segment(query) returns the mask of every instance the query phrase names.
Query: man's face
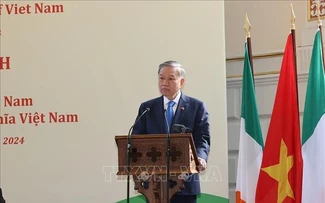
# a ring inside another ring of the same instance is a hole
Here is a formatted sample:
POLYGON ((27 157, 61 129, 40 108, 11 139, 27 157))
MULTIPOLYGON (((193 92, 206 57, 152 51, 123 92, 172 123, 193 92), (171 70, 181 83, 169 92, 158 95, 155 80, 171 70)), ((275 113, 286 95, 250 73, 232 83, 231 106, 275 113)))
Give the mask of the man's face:
POLYGON ((183 87, 185 79, 180 77, 179 76, 176 68, 166 66, 166 67, 161 68, 159 74, 159 89, 161 94, 165 96, 170 100, 174 99, 178 91, 183 87))

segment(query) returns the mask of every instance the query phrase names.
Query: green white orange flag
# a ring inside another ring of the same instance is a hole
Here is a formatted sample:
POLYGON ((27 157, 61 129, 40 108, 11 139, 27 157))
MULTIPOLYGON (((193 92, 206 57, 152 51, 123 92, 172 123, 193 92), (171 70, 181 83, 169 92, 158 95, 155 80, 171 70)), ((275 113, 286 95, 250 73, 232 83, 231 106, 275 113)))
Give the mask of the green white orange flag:
POLYGON ((318 30, 315 35, 310 66, 305 102, 303 119, 302 140, 302 150, 304 163, 303 170, 303 182, 302 203, 322 202, 325 202, 325 90, 324 67, 322 55, 322 48, 320 31, 318 30))
POLYGON ((238 163, 237 173, 236 192, 236 203, 253 203, 255 200, 255 194, 258 175, 262 159, 263 145, 263 139, 261 131, 258 111, 256 103, 255 91, 251 66, 248 55, 247 43, 245 43, 245 54, 243 74, 242 87, 242 101, 241 112, 240 135, 240 141, 238 163))
POLYGON ((299 116, 298 111, 297 86, 295 67, 294 54, 292 38, 292 33, 290 33, 287 38, 286 45, 281 67, 276 95, 264 150, 261 168, 258 181, 256 193, 256 203, 301 203, 302 171, 302 159, 301 150, 300 127, 299 116))

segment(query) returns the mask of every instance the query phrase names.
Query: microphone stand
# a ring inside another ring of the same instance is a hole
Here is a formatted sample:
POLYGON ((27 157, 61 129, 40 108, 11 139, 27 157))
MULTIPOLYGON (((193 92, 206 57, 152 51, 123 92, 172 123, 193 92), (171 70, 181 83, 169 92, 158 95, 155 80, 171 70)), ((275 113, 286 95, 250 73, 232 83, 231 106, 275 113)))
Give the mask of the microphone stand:
POLYGON ((131 147, 131 131, 137 122, 141 119, 143 115, 149 111, 150 111, 150 108, 146 108, 144 112, 138 117, 134 123, 130 128, 128 133, 127 142, 127 203, 131 202, 130 201, 130 169, 131 147))
POLYGON ((134 127, 132 126, 129 130, 127 140, 127 203, 129 203, 130 195, 130 165, 131 149, 131 129, 134 127))
POLYGON ((167 192, 166 196, 167 202, 168 203, 170 202, 169 197, 169 193, 170 181, 169 183, 170 175, 170 126, 169 126, 166 114, 166 109, 165 112, 165 117, 167 128, 167 192))

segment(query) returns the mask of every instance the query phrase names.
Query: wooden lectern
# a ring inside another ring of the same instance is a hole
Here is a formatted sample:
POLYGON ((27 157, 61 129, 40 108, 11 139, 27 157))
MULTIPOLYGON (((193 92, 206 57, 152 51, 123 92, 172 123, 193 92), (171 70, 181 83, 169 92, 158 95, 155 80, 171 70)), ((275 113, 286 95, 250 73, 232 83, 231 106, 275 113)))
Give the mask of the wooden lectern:
MULTIPOLYGON (((199 163, 193 139, 191 134, 170 134, 170 181, 166 180, 167 176, 167 134, 150 134, 146 135, 131 135, 130 175, 134 177, 133 178, 135 185, 134 189, 145 196, 150 203, 167 203, 167 183, 169 182, 169 200, 177 192, 183 188, 184 179, 188 174, 198 173, 198 168, 199 163)), ((127 136, 122 135, 114 137, 118 148, 118 170, 117 175, 127 175, 127 136)))

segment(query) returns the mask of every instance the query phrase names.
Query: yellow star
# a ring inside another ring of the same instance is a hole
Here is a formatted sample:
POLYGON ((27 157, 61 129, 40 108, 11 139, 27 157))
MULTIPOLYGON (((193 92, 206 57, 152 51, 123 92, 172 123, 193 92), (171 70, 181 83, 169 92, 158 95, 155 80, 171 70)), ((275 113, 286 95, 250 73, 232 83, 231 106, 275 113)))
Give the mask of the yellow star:
POLYGON ((275 165, 267 167, 262 168, 261 170, 265 171, 267 173, 274 179, 278 181, 278 194, 277 203, 282 203, 287 196, 292 197, 290 198, 294 199, 294 195, 289 181, 288 178, 288 173, 293 166, 293 155, 289 156, 287 156, 287 147, 284 141, 281 138, 280 152, 279 163, 275 165))

